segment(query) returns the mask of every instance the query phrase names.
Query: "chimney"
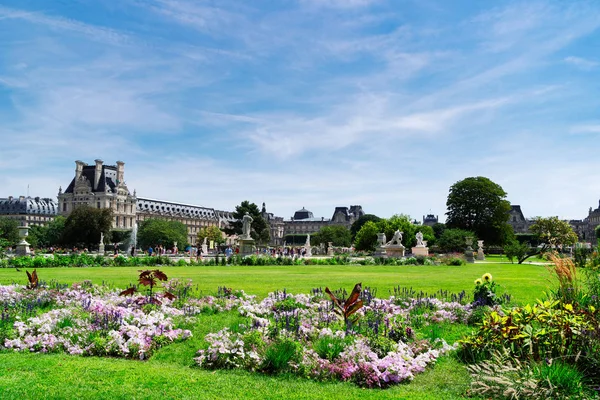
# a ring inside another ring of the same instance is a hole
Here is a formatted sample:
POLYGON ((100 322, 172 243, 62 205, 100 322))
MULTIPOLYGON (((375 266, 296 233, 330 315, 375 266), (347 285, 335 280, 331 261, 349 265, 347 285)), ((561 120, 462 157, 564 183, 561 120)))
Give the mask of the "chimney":
POLYGON ((116 162, 117 166, 117 183, 118 185, 123 184, 124 180, 124 165, 125 163, 121 161, 118 161, 116 162))
POLYGON ((96 191, 102 174, 102 169, 103 161, 99 159, 95 159, 95 174, 93 187, 94 191, 96 191))
POLYGON ((75 160, 76 166, 76 172, 75 176, 76 182, 81 177, 83 168, 86 164, 84 162, 77 160, 76 162, 75 160))

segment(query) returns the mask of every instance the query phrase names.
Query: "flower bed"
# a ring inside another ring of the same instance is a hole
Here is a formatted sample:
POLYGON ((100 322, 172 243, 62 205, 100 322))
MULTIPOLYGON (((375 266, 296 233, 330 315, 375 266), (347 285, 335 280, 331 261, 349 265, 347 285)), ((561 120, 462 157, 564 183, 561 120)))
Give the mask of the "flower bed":
POLYGON ((422 372, 440 356, 455 348, 442 340, 416 339, 413 326, 440 323, 463 323, 468 317, 471 307, 454 302, 445 302, 434 298, 406 299, 391 297, 387 299, 372 298, 363 290, 360 302, 365 305, 356 312, 357 321, 351 324, 341 321, 334 312, 330 301, 319 295, 294 295, 283 292, 270 293, 267 298, 259 302, 253 299, 245 299, 239 308, 240 314, 248 318, 248 323, 233 331, 227 328, 206 336, 207 347, 198 351, 197 364, 207 369, 236 368, 269 373, 290 372, 313 379, 351 381, 363 387, 384 387, 413 379, 415 375, 422 372))

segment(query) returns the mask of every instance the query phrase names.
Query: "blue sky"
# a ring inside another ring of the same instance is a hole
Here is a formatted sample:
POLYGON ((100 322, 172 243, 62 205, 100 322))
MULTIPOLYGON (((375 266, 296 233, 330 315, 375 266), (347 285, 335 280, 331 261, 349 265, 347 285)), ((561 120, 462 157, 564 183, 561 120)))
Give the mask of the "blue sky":
POLYGON ((361 204, 366 212, 386 217, 401 212, 419 218, 430 211, 443 217, 449 186, 467 176, 486 176, 503 186, 512 204, 520 204, 526 216, 586 217, 589 206, 596 208, 600 197, 598 143, 600 132, 600 1, 298 0, 244 1, 176 0, 2 0, 0 10, 0 196, 26 194, 52 197, 73 178, 76 159, 92 164, 97 157, 110 164, 124 160, 126 183, 141 196, 230 210, 244 199, 267 204, 269 211, 287 218, 304 205, 318 216, 330 217, 335 206, 361 204))

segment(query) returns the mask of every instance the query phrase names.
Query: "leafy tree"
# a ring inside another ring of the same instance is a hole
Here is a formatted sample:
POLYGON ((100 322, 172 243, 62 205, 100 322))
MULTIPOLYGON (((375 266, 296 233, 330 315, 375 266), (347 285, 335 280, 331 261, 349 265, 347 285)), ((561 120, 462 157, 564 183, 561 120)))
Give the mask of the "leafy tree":
POLYGON ((356 235, 360 230, 365 223, 370 221, 374 222, 378 222, 382 219, 381 218, 375 215, 371 214, 365 214, 357 219, 351 226, 350 231, 353 242, 356 236, 356 235))
POLYGON ((531 251, 531 247, 527 244, 515 240, 504 246, 504 252, 508 259, 513 263, 513 259, 514 261, 515 257, 520 265, 528 256, 531 251))
POLYGON ((9 245, 10 247, 10 242, 2 237, 2 232, 0 229, 0 259, 5 257, 6 253, 6 249, 9 245))
POLYGON ((257 205, 246 200, 237 206, 233 214, 235 220, 230 223, 230 227, 223 229, 227 235, 241 235, 243 231, 242 230, 243 222, 242 220, 246 212, 254 219, 251 225, 251 237, 260 243, 268 243, 270 238, 269 227, 267 223, 262 216, 260 211, 257 205))
POLYGON ((595 230, 595 234, 597 239, 598 245, 600 248, 600 225, 596 226, 595 230))
POLYGON ((575 244, 578 239, 576 234, 572 229, 568 222, 560 220, 556 217, 551 217, 547 218, 537 217, 529 229, 533 236, 532 242, 541 244, 533 247, 529 244, 522 244, 522 250, 527 246, 528 250, 525 254, 520 253, 516 257, 519 264, 532 256, 543 253, 552 248, 558 248, 575 244))
POLYGON ((111 231, 109 237, 105 237, 105 242, 109 244, 113 244, 115 243, 120 244, 119 248, 124 251, 129 251, 131 235, 132 231, 128 230, 116 229, 111 231))
POLYGON ((322 243, 327 246, 328 242, 332 242, 333 246, 346 247, 350 247, 352 243, 350 230, 344 226, 340 225, 335 225, 331 226, 326 226, 320 229, 320 231, 311 236, 311 245, 319 245, 322 243))
POLYGON ((441 251, 446 253, 451 252, 463 252, 466 248, 466 244, 465 237, 472 237, 475 243, 476 237, 474 232, 461 229, 446 229, 438 240, 437 244, 441 251))
POLYGON ((28 233, 27 242, 34 248, 42 248, 47 247, 47 240, 46 242, 47 234, 47 227, 39 225, 30 226, 28 233))
POLYGON ((0 238, 7 240, 10 246, 16 245, 20 240, 18 231, 19 223, 17 220, 5 217, 0 217, 0 238))
POLYGON ((152 218, 143 221, 138 230, 137 237, 137 241, 140 247, 145 249, 146 248, 160 245, 166 248, 172 248, 176 241, 179 248, 185 248, 187 245, 187 235, 188 233, 186 225, 178 221, 170 221, 152 218))
POLYGON ((446 225, 443 223, 438 223, 440 222, 433 224, 432 228, 436 239, 439 239, 445 230, 446 229, 446 225))
POLYGON ((371 221, 367 221, 361 228, 357 233, 354 242, 354 246, 357 251, 374 251, 377 245, 377 234, 381 231, 377 222, 371 221))
POLYGON ((417 225, 412 224, 409 215, 397 214, 388 219, 382 219, 378 224, 381 232, 385 233, 387 240, 390 240, 393 236, 396 230, 400 230, 403 234, 402 244, 407 248, 413 247, 416 243, 415 235, 417 231, 417 225))
POLYGON ((65 228, 67 218, 63 216, 57 216, 45 226, 46 230, 46 236, 45 240, 48 246, 55 246, 60 244, 62 239, 65 228))
POLYGON ((75 209, 66 219, 62 238, 62 242, 67 245, 91 248, 97 248, 101 237, 101 233, 108 237, 112 225, 113 217, 111 209, 98 209, 83 205, 75 209))
POLYGON ((197 240, 199 244, 203 244, 202 243, 205 237, 207 238, 207 242, 213 241, 217 244, 221 244, 225 242, 225 238, 223 236, 223 232, 216 226, 209 226, 203 228, 198 232, 197 236, 197 240))
POLYGON ((512 239, 512 229, 507 222, 509 217, 510 204, 506 199, 506 193, 501 186, 484 177, 469 177, 452 185, 447 201, 448 217, 446 223, 447 227, 469 230, 475 233, 479 239, 483 240, 490 244, 503 244, 512 239))

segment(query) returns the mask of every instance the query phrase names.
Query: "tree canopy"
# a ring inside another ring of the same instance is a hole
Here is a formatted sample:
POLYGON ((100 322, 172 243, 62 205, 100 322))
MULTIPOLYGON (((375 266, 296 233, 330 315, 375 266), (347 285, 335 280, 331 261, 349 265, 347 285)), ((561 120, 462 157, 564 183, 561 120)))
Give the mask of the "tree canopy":
POLYGON ((207 242, 213 241, 217 244, 221 244, 225 242, 225 238, 223 236, 223 232, 216 226, 208 226, 200 229, 197 235, 197 239, 198 245, 201 245, 204 239, 207 238, 207 242))
POLYGON ((381 218, 375 215, 371 214, 365 214, 357 219, 351 226, 350 230, 352 239, 353 240, 355 239, 356 235, 360 230, 365 223, 369 221, 376 222, 380 222, 381 218))
POLYGON ((251 237, 259 243, 268 243, 270 239, 269 226, 262 216, 260 211, 257 205, 246 200, 236 207, 235 210, 232 214, 235 220, 230 223, 230 227, 224 229, 225 233, 229 235, 241 235, 243 223, 242 220, 246 212, 253 218, 253 222, 251 224, 251 237))
POLYGON ((340 225, 324 226, 315 234, 311 235, 311 245, 318 245, 322 243, 327 246, 328 242, 332 242, 333 246, 344 247, 350 247, 352 243, 350 230, 344 226, 340 225))
POLYGON ((106 236, 108 236, 111 228, 113 219, 112 210, 107 208, 101 209, 93 208, 86 205, 82 205, 74 209, 66 219, 61 241, 66 245, 73 246, 86 247, 90 249, 98 247, 102 233, 106 236))
POLYGON ((0 217, 0 238, 4 239, 8 242, 8 246, 16 245, 19 241, 19 236, 18 231, 19 223, 17 220, 5 217, 0 217))
POLYGON ((474 242, 477 238, 475 233, 471 231, 460 229, 445 229, 437 241, 437 245, 443 253, 458 252, 464 252, 466 248, 466 244, 465 237, 472 237, 474 242))
POLYGON ((503 244, 511 240, 513 236, 511 226, 507 223, 509 216, 510 204, 506 199, 506 193, 501 186, 485 177, 470 177, 458 182, 451 186, 446 205, 448 210, 446 224, 447 228, 455 228, 473 231, 479 239, 484 240, 488 244, 503 244))
POLYGON ((379 221, 367 221, 356 234, 354 244, 356 250, 369 251, 375 250, 377 243, 377 233, 385 233, 387 240, 392 238, 396 230, 403 232, 402 244, 409 249, 416 245, 416 232, 423 232, 423 238, 429 245, 434 243, 436 239, 432 228, 428 226, 413 224, 409 216, 402 214, 397 214, 388 219, 379 219, 379 221))
POLYGON ((61 244, 66 218, 62 216, 56 216, 53 220, 42 226, 36 225, 30 227, 29 234, 27 241, 34 247, 39 248, 46 248, 52 246, 56 246, 61 244))
POLYGON ((185 248, 187 245, 187 229, 186 225, 178 221, 170 221, 159 219, 148 219, 143 221, 138 230, 137 235, 137 240, 138 246, 144 249, 153 246, 160 245, 166 248, 172 248, 176 241, 179 248, 185 248))

